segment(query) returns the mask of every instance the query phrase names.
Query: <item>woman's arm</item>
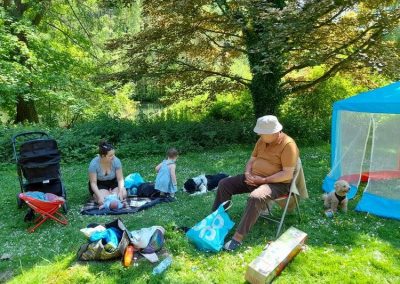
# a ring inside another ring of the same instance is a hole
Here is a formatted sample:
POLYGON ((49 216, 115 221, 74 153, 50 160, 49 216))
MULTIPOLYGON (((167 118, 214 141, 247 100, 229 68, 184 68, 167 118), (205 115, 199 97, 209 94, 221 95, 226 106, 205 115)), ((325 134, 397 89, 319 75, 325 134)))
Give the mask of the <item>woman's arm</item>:
POLYGON ((102 205, 104 201, 101 197, 101 195, 97 185, 97 174, 94 172, 89 172, 89 180, 91 188, 94 193, 98 203, 101 205, 102 205))
POLYGON ((125 195, 126 190, 124 186, 124 181, 122 167, 118 169, 116 169, 116 176, 118 184, 118 196, 120 200, 124 200, 126 197, 126 193, 125 195))

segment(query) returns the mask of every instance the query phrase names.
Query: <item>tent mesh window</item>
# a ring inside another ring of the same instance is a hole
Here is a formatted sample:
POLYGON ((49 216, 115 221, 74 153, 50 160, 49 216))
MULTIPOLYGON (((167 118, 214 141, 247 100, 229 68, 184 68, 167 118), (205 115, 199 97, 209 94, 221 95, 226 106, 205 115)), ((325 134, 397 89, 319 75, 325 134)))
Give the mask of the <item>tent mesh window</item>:
POLYGON ((379 216, 400 219, 400 81, 390 85, 360 94, 334 103, 332 118, 332 135, 331 170, 324 180, 323 189, 327 192, 333 191, 335 181, 342 179, 347 180, 352 186, 347 198, 354 198, 356 194, 361 181, 368 183, 355 210, 368 212, 379 216))
POLYGON ((391 199, 396 199, 400 200, 400 115, 396 114, 392 115, 388 114, 375 114, 372 116, 373 126, 373 132, 370 169, 370 177, 365 191, 379 196, 391 199))

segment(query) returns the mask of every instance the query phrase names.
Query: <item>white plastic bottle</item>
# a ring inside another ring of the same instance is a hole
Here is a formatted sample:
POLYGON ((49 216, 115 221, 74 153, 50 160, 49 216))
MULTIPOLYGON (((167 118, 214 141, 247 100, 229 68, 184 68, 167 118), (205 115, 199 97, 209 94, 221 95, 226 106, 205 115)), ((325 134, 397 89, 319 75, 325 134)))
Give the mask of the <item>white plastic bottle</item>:
POLYGON ((156 266, 153 270, 152 274, 155 275, 160 274, 170 266, 172 262, 172 257, 170 256, 168 256, 156 266))

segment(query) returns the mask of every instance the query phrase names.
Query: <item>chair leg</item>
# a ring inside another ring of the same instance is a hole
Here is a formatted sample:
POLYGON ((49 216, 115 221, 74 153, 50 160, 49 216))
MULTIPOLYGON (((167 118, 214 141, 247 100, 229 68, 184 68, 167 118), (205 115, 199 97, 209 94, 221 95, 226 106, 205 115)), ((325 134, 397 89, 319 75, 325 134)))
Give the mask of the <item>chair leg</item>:
POLYGON ((273 200, 269 199, 266 204, 267 210, 268 210, 268 214, 270 217, 274 217, 273 214, 272 210, 273 208, 273 200))
POLYGON ((299 222, 301 222, 302 218, 300 209, 299 204, 298 198, 297 197, 295 193, 294 196, 296 204, 296 207, 298 215, 299 222))
POLYGON ((276 237, 277 239, 279 235, 283 225, 285 217, 290 201, 292 194, 290 194, 287 199, 284 210, 281 217, 278 228, 276 235, 276 237))

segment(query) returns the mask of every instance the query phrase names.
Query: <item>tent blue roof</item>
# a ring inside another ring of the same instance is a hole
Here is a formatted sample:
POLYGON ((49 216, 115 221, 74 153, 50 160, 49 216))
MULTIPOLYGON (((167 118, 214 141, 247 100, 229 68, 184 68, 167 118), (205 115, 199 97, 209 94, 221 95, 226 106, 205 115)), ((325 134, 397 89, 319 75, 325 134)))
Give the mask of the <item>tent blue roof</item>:
POLYGON ((350 97, 346 99, 335 102, 333 106, 333 111, 344 110, 358 112, 383 113, 400 114, 400 81, 395 83, 376 89, 361 93, 355 96, 350 97))

